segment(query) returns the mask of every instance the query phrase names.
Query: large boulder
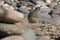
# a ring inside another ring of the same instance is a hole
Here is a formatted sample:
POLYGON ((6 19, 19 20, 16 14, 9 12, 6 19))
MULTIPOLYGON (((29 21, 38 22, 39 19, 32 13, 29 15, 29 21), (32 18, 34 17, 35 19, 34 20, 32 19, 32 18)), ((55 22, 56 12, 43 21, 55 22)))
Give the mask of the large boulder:
POLYGON ((15 23, 20 21, 20 20, 24 18, 24 15, 20 12, 14 10, 8 9, 0 8, 1 12, 0 10, 0 23, 1 21, 4 22, 15 23))

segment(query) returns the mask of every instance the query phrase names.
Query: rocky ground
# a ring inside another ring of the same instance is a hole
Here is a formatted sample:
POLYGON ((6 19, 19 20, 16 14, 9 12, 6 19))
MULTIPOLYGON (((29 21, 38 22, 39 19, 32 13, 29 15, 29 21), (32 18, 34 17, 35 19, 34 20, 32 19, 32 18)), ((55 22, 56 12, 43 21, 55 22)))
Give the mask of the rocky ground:
POLYGON ((60 38, 60 0, 0 0, 0 40, 59 40, 60 38))

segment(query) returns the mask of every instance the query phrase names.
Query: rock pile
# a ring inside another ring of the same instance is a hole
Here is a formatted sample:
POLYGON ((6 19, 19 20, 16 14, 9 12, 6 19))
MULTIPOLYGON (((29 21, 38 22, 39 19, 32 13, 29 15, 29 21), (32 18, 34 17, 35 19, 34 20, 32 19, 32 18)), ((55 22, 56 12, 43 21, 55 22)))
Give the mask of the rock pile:
MULTIPOLYGON (((3 28, 4 32, 0 32, 2 34, 2 33, 5 34, 5 31, 7 31, 7 33, 6 34, 8 34, 8 35, 13 35, 14 33, 17 34, 19 33, 19 35, 20 35, 18 38, 17 36, 9 36, 9 37, 6 37, 7 35, 5 35, 6 38, 4 38, 0 40, 15 40, 14 38, 17 37, 17 39, 16 40, 19 39, 19 40, 36 40, 36 35, 35 35, 36 33, 40 33, 40 31, 39 32, 34 33, 35 31, 32 31, 31 29, 28 28, 24 28, 22 27, 23 25, 22 26, 21 25, 20 26, 18 26, 19 21, 20 23, 25 22, 25 23, 42 23, 42 24, 51 24, 51 25, 60 26, 60 0, 0 0, 0 26, 1 27, 0 30, 2 30, 3 28), (16 26, 16 27, 19 27, 19 29, 18 28, 14 28, 16 26), (21 28, 22 30, 20 30, 21 28), (22 35, 22 37, 20 37, 22 35), (28 39, 28 37, 30 38, 28 39), (13 29, 13 32, 12 29, 13 29), (6 29, 6 28, 8 28, 6 29), (19 31, 21 31, 19 32, 19 31), (22 34, 20 35, 20 34, 22 34), (22 37, 24 37, 22 38, 22 37), (7 24, 6 23, 7 23, 7 24), (8 27, 9 27, 9 28, 8 27), (11 29, 11 30, 10 30, 11 29), (8 31, 7 30, 8 30, 8 31), (16 33, 15 33, 16 32, 16 33), (18 33, 17 33, 18 32, 18 33), (20 38, 19 37, 20 37, 20 38), (10 39, 11 38, 11 39, 10 39)), ((38 39, 37 40, 45 40, 46 39, 46 40, 51 40, 46 38, 46 36, 43 37, 41 36, 41 37, 38 37, 38 39), (44 37, 45 39, 43 39, 44 37), (42 37, 42 38, 41 38, 42 37)), ((40 30, 39 28, 35 30, 40 30)), ((46 29, 47 30, 47 29, 46 29)), ((46 32, 46 31, 45 31, 46 32)), ((3 36, 3 35, 2 35, 3 36)), ((50 37, 50 36, 49 36, 50 37)))

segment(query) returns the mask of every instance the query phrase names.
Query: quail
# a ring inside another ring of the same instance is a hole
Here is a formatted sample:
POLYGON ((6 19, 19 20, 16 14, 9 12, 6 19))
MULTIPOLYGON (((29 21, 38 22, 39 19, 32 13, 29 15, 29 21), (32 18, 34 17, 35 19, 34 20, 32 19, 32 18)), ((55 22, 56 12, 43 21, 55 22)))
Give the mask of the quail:
POLYGON ((34 11, 33 11, 28 15, 28 19, 29 23, 37 23, 38 21, 37 16, 38 18, 38 14, 37 14, 40 9, 40 7, 36 7, 34 11))

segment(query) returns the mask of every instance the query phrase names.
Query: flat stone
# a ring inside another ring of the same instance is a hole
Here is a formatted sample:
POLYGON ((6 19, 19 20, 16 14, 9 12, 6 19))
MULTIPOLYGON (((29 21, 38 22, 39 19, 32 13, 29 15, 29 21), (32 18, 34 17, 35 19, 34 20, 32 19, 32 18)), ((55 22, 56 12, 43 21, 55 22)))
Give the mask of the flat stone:
POLYGON ((44 1, 42 0, 30 0, 33 1, 35 3, 37 3, 37 1, 44 1))
POLYGON ((37 36, 37 40, 50 40, 50 36, 37 36))

